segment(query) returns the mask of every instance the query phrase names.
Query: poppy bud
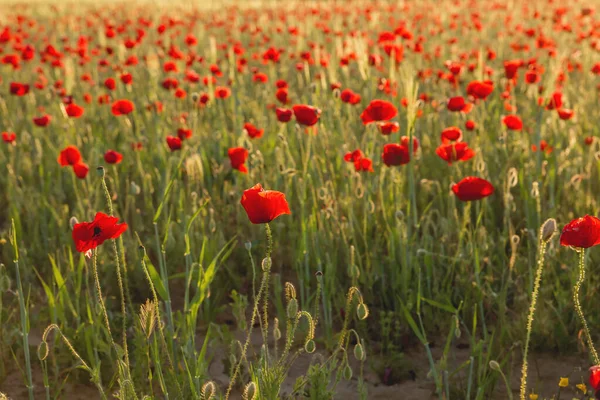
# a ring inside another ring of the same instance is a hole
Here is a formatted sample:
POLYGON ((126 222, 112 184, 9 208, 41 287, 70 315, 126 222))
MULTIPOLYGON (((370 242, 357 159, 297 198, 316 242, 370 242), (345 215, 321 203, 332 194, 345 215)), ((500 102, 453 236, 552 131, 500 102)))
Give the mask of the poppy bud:
POLYGON ((550 241, 556 232, 556 220, 553 218, 549 218, 551 219, 546 220, 542 226, 541 229, 541 236, 543 241, 546 242, 550 241))
POLYGON ((256 386, 254 382, 250 382, 245 386, 244 391, 242 397, 245 400, 251 400, 255 399, 256 395, 256 386))
POLYGON ((317 271, 315 274, 316 278, 319 283, 322 283, 323 275, 322 271, 317 271))
POLYGON ((287 315, 288 319, 292 319, 296 317, 298 310, 298 304, 296 299, 292 298, 288 303, 287 308, 287 315))
POLYGON ((493 370, 500 372, 501 370, 500 366, 497 361, 493 360, 492 359, 489 363, 489 367, 493 370))
POLYGON ((365 304, 361 302, 357 307, 357 315, 360 320, 363 320, 367 318, 369 314, 369 312, 368 308, 365 304))
POLYGON ((247 251, 251 251, 252 247, 252 243, 249 241, 247 242, 245 242, 245 247, 247 251))
POLYGON ((191 98, 194 103, 198 102, 198 101, 200 97, 200 95, 196 92, 195 92, 191 94, 191 98))
POLYGON ((138 248, 138 251, 140 255, 142 258, 146 256, 146 251, 144 246, 140 245, 138 248))
POLYGON ((267 271, 271 269, 272 263, 272 261, 270 257, 267 257, 262 260, 262 265, 261 263, 262 269, 263 271, 267 271))
POLYGON ((141 191, 140 187, 134 182, 132 181, 130 184, 130 193, 133 195, 139 195, 141 191))
POLYGON ((355 345, 354 350, 354 354, 355 358, 359 361, 364 361, 365 355, 363 347, 361 343, 359 343, 355 345))
POLYGON ((211 381, 209 381, 203 385, 201 391, 201 398, 204 400, 212 400, 214 397, 216 391, 214 383, 211 381))
POLYGON ((75 225, 79 223, 78 219, 74 216, 70 218, 69 222, 71 229, 73 229, 75 225))
POLYGON ((46 341, 42 340, 42 341, 39 345, 37 351, 38 358, 40 361, 44 361, 47 358, 48 354, 48 346, 46 341))
POLYGON ((353 373, 351 368, 347 363, 345 367, 344 366, 343 375, 344 379, 349 380, 353 377, 352 376, 353 373))
POLYGON ((305 343, 304 347, 305 351, 310 354, 314 352, 316 348, 316 344, 315 344, 314 340, 310 339, 305 343))
POLYGON ((105 174, 105 170, 103 166, 100 166, 96 168, 97 173, 99 177, 104 178, 105 174))

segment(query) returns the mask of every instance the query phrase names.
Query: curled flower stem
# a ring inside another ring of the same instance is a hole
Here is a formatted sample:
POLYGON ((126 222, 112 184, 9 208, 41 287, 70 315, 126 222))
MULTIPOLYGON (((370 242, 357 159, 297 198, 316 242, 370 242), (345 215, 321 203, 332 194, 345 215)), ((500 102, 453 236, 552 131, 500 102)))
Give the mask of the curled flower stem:
POLYGON ((538 256, 538 261, 531 301, 527 322, 527 330, 523 356, 522 372, 520 387, 520 400, 526 400, 527 378, 528 363, 527 359, 531 334, 533 321, 538 298, 542 275, 544 258, 547 246, 547 242, 543 240, 540 240, 540 246, 538 256))
POLYGON ((585 260, 584 262, 585 253, 584 249, 579 249, 579 277, 574 287, 573 297, 574 301, 574 306, 583 327, 584 332, 589 349, 592 355, 594 365, 600 364, 600 360, 597 353, 590 334, 589 329, 582 310, 579 298, 579 294, 581 286, 585 279, 585 260))

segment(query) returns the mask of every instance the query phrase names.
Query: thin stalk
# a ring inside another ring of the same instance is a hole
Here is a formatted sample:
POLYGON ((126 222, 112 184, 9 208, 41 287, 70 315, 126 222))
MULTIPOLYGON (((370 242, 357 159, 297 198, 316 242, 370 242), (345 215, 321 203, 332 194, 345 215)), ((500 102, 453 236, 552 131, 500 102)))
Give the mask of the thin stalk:
POLYGON ((21 331, 23 342, 23 347, 26 366, 27 382, 27 386, 30 400, 34 399, 32 375, 28 336, 29 334, 29 322, 27 310, 25 303, 25 298, 22 287, 19 266, 19 256, 16 231, 14 220, 12 220, 12 239, 15 252, 15 257, 14 261, 16 273, 21 324, 21 331))
POLYGON ((583 328, 587 343, 593 359, 594 365, 599 365, 600 361, 591 337, 587 322, 586 321, 580 304, 579 295, 580 289, 585 279, 585 253, 584 249, 579 249, 579 278, 574 287, 573 297, 574 301, 574 306, 579 318, 583 328))

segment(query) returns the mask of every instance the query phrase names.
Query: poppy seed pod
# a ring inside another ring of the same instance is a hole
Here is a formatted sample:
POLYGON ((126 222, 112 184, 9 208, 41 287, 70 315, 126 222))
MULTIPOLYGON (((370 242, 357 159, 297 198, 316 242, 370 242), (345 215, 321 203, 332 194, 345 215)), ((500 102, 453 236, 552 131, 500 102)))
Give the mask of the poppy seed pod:
POLYGON ((73 229, 75 225, 79 223, 78 219, 74 216, 72 217, 71 217, 69 221, 69 226, 70 224, 71 229, 73 229))
POLYGON ((99 177, 104 178, 105 174, 105 170, 103 166, 100 166, 96 168, 96 171, 99 177))

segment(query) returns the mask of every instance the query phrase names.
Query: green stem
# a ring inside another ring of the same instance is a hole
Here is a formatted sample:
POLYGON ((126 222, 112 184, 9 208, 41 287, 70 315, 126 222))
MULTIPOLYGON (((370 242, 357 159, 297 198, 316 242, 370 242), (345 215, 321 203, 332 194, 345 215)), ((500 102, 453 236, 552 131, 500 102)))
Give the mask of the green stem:
POLYGON ((582 325, 589 349, 592 355, 594 365, 600 365, 600 360, 597 353, 590 334, 589 329, 582 310, 581 307, 579 296, 580 289, 585 279, 585 260, 584 262, 585 253, 584 249, 579 249, 579 278, 577 282, 574 287, 573 297, 574 301, 574 306, 579 318, 582 325))
POLYGON ((29 332, 29 322, 28 315, 25 303, 25 298, 22 287, 19 266, 19 256, 16 232, 14 220, 12 220, 12 238, 15 251, 15 257, 14 262, 16 271, 19 305, 20 309, 21 329, 23 343, 23 347, 26 366, 27 380, 27 386, 30 400, 34 399, 33 385, 28 336, 29 332))
POLYGON ((523 357, 523 361, 521 374, 520 397, 521 400, 526 400, 527 382, 527 377, 528 361, 527 359, 531 334, 534 315, 537 303, 543 270, 543 263, 546 250, 547 242, 543 240, 540 240, 540 245, 538 257, 538 262, 532 295, 527 322, 527 330, 524 350, 523 357))

